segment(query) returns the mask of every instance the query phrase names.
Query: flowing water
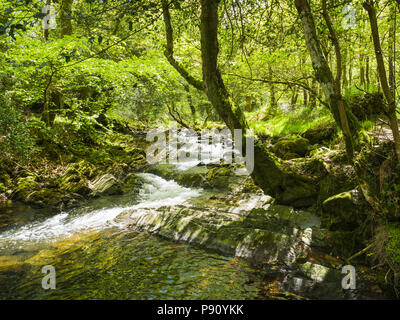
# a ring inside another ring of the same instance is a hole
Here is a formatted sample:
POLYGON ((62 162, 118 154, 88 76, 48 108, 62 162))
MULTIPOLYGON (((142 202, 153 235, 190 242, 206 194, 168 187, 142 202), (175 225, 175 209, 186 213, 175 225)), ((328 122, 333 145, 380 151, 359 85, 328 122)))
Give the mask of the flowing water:
POLYGON ((10 208, 0 208, 0 299, 251 299, 259 297, 258 288, 260 282, 255 272, 246 262, 221 256, 190 246, 169 241, 147 234, 134 232, 113 221, 124 209, 155 208, 166 205, 177 205, 201 194, 202 190, 181 187, 173 181, 168 181, 151 174, 141 174, 145 182, 139 194, 126 194, 122 196, 108 196, 86 202, 78 209, 60 213, 49 212, 45 209, 36 210, 23 206, 14 206, 10 208), (55 266, 56 274, 56 289, 43 290, 42 285, 43 274, 41 269, 47 265, 55 266))

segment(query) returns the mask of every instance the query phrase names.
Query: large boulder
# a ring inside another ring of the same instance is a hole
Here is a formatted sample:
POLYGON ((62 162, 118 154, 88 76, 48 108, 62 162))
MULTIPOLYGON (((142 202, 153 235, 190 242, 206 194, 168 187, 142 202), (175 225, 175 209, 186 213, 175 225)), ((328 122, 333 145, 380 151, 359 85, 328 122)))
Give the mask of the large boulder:
POLYGON ((329 125, 319 125, 308 129, 301 134, 302 137, 307 139, 312 145, 316 144, 320 144, 323 142, 329 141, 333 139, 336 134, 336 129, 335 125, 331 124, 329 125))
POLYGON ((325 200, 322 204, 322 216, 321 218, 322 224, 331 230, 354 230, 361 224, 364 222, 367 216, 368 205, 361 192, 357 189, 340 193, 325 200))
POLYGON ((62 201, 64 196, 63 191, 58 189, 55 183, 48 183, 48 185, 38 182, 39 177, 35 175, 28 175, 24 177, 19 177, 16 181, 16 186, 12 195, 12 199, 28 203, 34 206, 43 207, 44 205, 55 206, 59 205, 62 201))
POLYGON ((349 99, 349 104, 352 112, 359 120, 363 121, 368 119, 372 119, 377 116, 385 114, 385 106, 383 94, 379 92, 373 93, 362 93, 354 95, 349 99))
POLYGON ((298 137, 296 138, 289 139, 285 138, 281 139, 276 143, 274 145, 272 149, 275 154, 282 159, 287 160, 295 158, 303 157, 307 155, 309 151, 309 146, 310 144, 307 138, 298 137))

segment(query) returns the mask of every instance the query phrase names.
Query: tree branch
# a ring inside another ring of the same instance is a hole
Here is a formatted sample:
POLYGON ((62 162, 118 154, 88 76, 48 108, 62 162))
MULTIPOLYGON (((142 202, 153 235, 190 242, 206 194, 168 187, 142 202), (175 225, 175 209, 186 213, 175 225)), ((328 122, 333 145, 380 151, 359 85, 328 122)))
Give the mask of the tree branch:
POLYGON ((171 23, 171 18, 169 10, 169 4, 167 0, 163 0, 162 3, 163 15, 165 27, 166 39, 167 43, 165 52, 163 53, 169 62, 175 69, 187 82, 200 91, 204 91, 205 87, 203 82, 197 79, 190 75, 184 67, 174 58, 173 38, 173 31, 171 23))
POLYGON ((287 81, 279 80, 281 81, 263 79, 255 78, 251 78, 235 74, 233 74, 229 73, 228 75, 237 77, 241 78, 245 80, 260 82, 271 84, 281 84, 291 86, 297 86, 302 88, 308 91, 317 98, 320 103, 329 108, 330 108, 328 103, 321 99, 316 91, 311 88, 303 83, 298 82, 294 81, 287 81))

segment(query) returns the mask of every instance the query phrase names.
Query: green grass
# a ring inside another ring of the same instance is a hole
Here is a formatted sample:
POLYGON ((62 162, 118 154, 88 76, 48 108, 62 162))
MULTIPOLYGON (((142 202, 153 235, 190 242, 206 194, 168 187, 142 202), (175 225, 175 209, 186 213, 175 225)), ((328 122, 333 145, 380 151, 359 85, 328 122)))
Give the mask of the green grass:
MULTIPOLYGON (((249 124, 256 134, 260 134, 272 136, 278 136, 296 134, 300 133, 312 127, 327 124, 333 124, 334 120, 328 109, 324 107, 318 107, 314 108, 308 107, 304 107, 291 112, 281 113, 267 121, 251 121, 249 118, 249 124)), ((248 118, 253 117, 250 114, 248 118)))

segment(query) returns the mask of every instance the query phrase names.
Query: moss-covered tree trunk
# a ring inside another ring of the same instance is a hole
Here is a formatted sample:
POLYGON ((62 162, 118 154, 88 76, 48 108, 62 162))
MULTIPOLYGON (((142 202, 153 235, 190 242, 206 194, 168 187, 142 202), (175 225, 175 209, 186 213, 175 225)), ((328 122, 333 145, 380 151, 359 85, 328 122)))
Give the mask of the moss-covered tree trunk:
POLYGON ((295 0, 296 7, 302 22, 307 48, 311 58, 317 81, 319 82, 324 92, 325 97, 336 122, 342 130, 345 137, 346 148, 349 159, 352 160, 354 153, 354 142, 358 137, 359 124, 356 118, 350 111, 345 109, 345 103, 340 90, 341 59, 340 50, 335 34, 325 9, 325 19, 327 22, 335 48, 335 52, 337 57, 338 69, 338 77, 335 81, 327 61, 322 52, 319 40, 317 36, 314 21, 309 4, 307 0, 295 0))
MULTIPOLYGON (((241 109, 234 104, 224 84, 218 65, 218 39, 217 35, 218 31, 218 7, 219 1, 213 0, 201 0, 201 20, 200 24, 203 79, 206 94, 209 100, 228 127, 232 132, 236 129, 242 129, 242 144, 245 145, 246 141, 246 132, 248 125, 241 109)), ((256 184, 260 186, 266 193, 274 197, 281 203, 301 206, 302 205, 310 205, 317 195, 317 188, 310 179, 285 170, 277 160, 277 158, 268 151, 261 142, 256 140, 254 146, 254 168, 252 176, 256 184)))
POLYGON ((73 31, 72 24, 72 10, 73 0, 63 0, 61 1, 60 12, 61 33, 61 37, 63 37, 66 35, 71 35, 73 31))
POLYGON ((386 111, 386 114, 389 120, 391 130, 392 130, 395 147, 395 151, 397 156, 397 160, 400 164, 400 136, 398 122, 396 112, 396 106, 394 97, 391 89, 390 89, 386 74, 379 34, 375 7, 372 1, 365 1, 363 5, 365 10, 368 12, 375 52, 376 59, 378 68, 378 75, 380 82, 380 84, 388 104, 388 107, 386 111))

